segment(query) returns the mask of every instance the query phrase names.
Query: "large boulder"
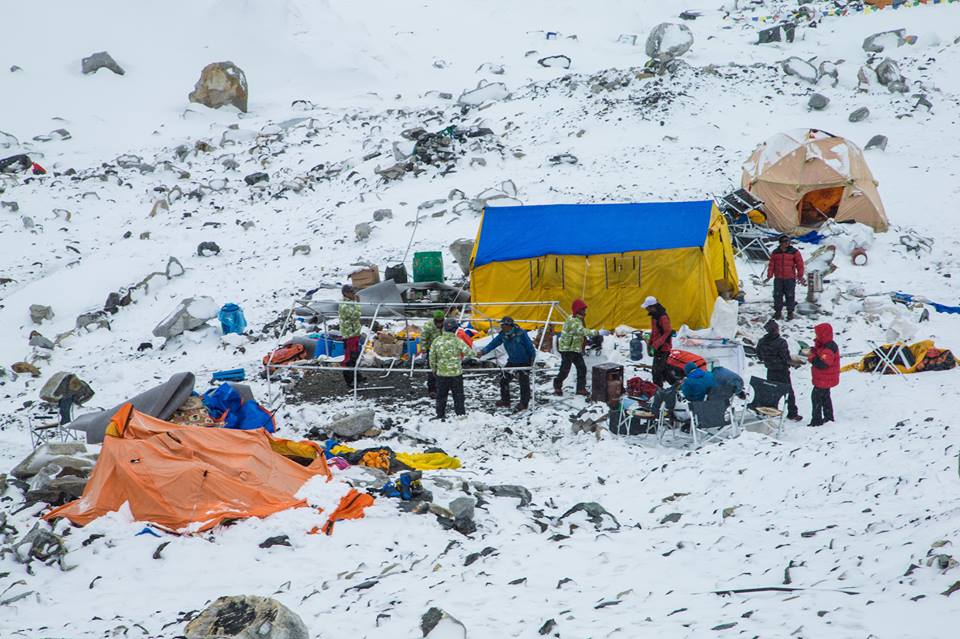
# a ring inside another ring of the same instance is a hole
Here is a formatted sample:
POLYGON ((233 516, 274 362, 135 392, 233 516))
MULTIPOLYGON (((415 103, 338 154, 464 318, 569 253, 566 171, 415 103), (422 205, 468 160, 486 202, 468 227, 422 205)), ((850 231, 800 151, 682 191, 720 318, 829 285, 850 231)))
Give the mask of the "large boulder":
POLYGON ((343 438, 355 439, 374 428, 375 422, 375 411, 372 409, 363 409, 354 413, 339 416, 334 418, 327 428, 328 431, 343 438))
POLYGON ((440 608, 432 607, 422 616, 420 626, 423 637, 434 639, 465 639, 467 636, 467 629, 461 622, 440 608))
POLYGON ((212 298, 205 296, 186 298, 178 305, 176 309, 161 321, 153 330, 153 335, 157 337, 169 338, 179 335, 188 330, 193 330, 201 326, 218 315, 219 307, 212 298))
POLYGON ((199 103, 212 108, 219 108, 225 105, 233 105, 242 112, 247 112, 248 106, 248 86, 244 72, 232 62, 227 61, 208 64, 202 71, 194 89, 188 97, 191 102, 199 103))
POLYGON ((17 479, 27 480, 33 477, 49 464, 53 463, 82 472, 91 470, 97 456, 88 453, 85 444, 78 442, 50 442, 37 447, 12 470, 10 474, 17 479))
POLYGON ((275 600, 258 596, 243 595, 220 597, 195 618, 187 624, 184 634, 189 639, 310 639, 309 631, 299 616, 275 600))
POLYGON ((902 76, 899 66, 894 60, 886 57, 875 69, 879 83, 885 86, 901 80, 902 76))
POLYGON ((877 53, 902 46, 908 42, 905 29, 897 29, 876 33, 867 37, 863 42, 862 47, 865 51, 877 53))
POLYGON ((12 476, 28 482, 26 498, 30 502, 41 501, 57 505, 80 497, 85 487, 97 459, 97 453, 88 452, 84 444, 77 442, 54 442, 41 445, 36 449, 11 471, 12 476))
POLYGON ((125 71, 112 57, 106 50, 92 54, 91 56, 82 59, 81 64, 81 69, 83 74, 89 74, 94 73, 100 69, 105 68, 119 75, 124 75, 125 71))
POLYGON ((679 57, 686 53, 693 46, 694 38, 689 28, 683 24, 671 23, 661 23, 652 30, 647 38, 645 51, 650 58, 661 61, 671 60, 679 57))
POLYGON ((469 275, 470 269, 470 259, 474 246, 474 240, 468 239, 457 239, 449 247, 450 252, 461 269, 464 275, 469 275))
POLYGON ((36 324, 40 324, 45 320, 51 320, 54 316, 54 312, 50 306, 38 304, 31 304, 29 310, 31 321, 36 324))
POLYGON ((807 82, 814 84, 818 81, 819 77, 818 69, 809 62, 798 57, 793 56, 783 61, 781 64, 783 71, 788 75, 795 76, 807 82))

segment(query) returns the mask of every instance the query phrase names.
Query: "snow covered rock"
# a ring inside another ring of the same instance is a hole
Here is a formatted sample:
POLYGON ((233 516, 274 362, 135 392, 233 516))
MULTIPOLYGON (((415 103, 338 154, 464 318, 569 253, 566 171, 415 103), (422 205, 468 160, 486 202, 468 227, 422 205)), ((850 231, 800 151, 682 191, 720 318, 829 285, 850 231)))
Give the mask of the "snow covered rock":
POLYGON ((800 58, 793 56, 783 61, 781 64, 783 71, 788 75, 795 76, 812 84, 817 82, 818 78, 818 70, 810 63, 800 58))
POLYGON ((31 304, 29 310, 31 321, 36 324, 40 324, 43 320, 51 320, 54 316, 53 310, 50 306, 38 304, 31 304))
POLYGON ((691 31, 686 25, 673 23, 661 23, 652 30, 647 39, 645 49, 646 53, 650 58, 661 61, 671 60, 680 57, 690 50, 694 42, 694 38, 691 31))
POLYGON ((509 91, 504 83, 484 83, 482 80, 475 89, 469 90, 465 90, 458 99, 458 104, 469 106, 477 106, 486 102, 503 100, 509 96, 509 91))
POLYGON ((100 69, 105 68, 119 75, 124 75, 125 71, 112 57, 106 50, 92 54, 91 56, 82 59, 81 64, 81 68, 83 75, 94 73, 100 69))
POLYGON ((184 634, 189 639, 310 639, 310 633, 300 617, 282 604, 270 598, 246 595, 220 597, 194 619, 187 624, 184 634))
POLYGON ((873 136, 867 143, 864 148, 864 150, 868 150, 875 149, 885 150, 888 140, 887 136, 879 134, 873 136))
POLYGON ((19 479, 28 480, 27 500, 32 501, 43 501, 53 504, 59 504, 80 497, 91 473, 97 458, 95 453, 88 452, 84 444, 77 442, 51 442, 40 446, 32 452, 11 471, 11 475, 19 479))
POLYGON ((361 241, 365 240, 369 238, 372 232, 372 228, 370 224, 366 222, 362 222, 355 225, 355 235, 357 240, 361 241))
POLYGON ((829 98, 819 93, 815 93, 808 99, 808 106, 810 109, 819 111, 825 109, 829 103, 829 98))
POLYGON ((867 37, 863 42, 862 47, 865 51, 870 52, 879 53, 894 48, 902 46, 908 42, 905 29, 897 29, 876 33, 867 37))
POLYGON ((341 437, 348 438, 358 438, 368 431, 374 428, 375 422, 375 411, 372 409, 364 409, 352 414, 342 415, 335 418, 328 427, 329 431, 341 437))
POLYGON ((468 239, 459 239, 450 244, 449 249, 454 259, 460 267, 464 275, 468 275, 470 270, 470 256, 473 250, 474 244, 474 240, 468 239))
POLYGON ((179 335, 188 330, 193 330, 203 325, 208 321, 216 317, 219 309, 217 304, 212 298, 205 296, 186 298, 178 305, 176 309, 161 321, 152 331, 153 335, 157 337, 169 338, 179 335))
POLYGON ((199 103, 211 108, 219 108, 225 105, 233 105, 242 112, 247 112, 248 102, 248 86, 244 72, 232 62, 227 61, 209 64, 203 69, 194 89, 188 96, 190 102, 199 103))
POLYGON ((471 497, 458 497, 450 502, 448 509, 453 515, 455 519, 463 518, 471 521, 474 517, 476 501, 471 497))
POLYGON ((424 638, 439 639, 466 639, 467 635, 467 629, 461 622, 441 609, 436 607, 432 607, 421 617, 421 631, 424 638))
POLYGON ((875 69, 879 83, 885 86, 892 91, 898 89, 898 83, 902 85, 905 81, 902 75, 898 64, 890 58, 885 58, 875 69))
POLYGON ((380 222, 389 219, 393 219, 393 214, 391 209, 378 209, 373 212, 373 220, 376 222, 380 222))
POLYGON ((538 60, 538 64, 544 67, 555 68, 569 69, 571 65, 571 58, 565 55, 555 55, 542 58, 538 60))

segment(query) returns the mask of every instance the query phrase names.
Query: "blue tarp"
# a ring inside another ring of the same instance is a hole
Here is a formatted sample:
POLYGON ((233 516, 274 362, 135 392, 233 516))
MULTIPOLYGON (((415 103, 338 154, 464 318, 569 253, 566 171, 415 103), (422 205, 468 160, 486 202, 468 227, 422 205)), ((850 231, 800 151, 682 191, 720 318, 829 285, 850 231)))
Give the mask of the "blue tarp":
POLYGON ((485 209, 474 266, 478 267, 488 263, 530 258, 545 255, 590 255, 705 246, 713 202, 708 201, 619 204, 548 205, 491 207, 485 209))

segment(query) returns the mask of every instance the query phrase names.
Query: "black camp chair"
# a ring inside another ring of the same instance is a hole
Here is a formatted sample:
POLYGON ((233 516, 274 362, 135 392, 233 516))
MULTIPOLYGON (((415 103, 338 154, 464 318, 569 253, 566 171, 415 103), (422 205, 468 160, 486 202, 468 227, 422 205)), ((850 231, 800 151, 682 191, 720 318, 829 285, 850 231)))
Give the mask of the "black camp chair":
POLYGON ((657 391, 651 402, 651 411, 656 417, 656 429, 657 443, 662 444, 668 432, 672 439, 676 439, 680 430, 680 421, 676 419, 675 415, 679 386, 668 386, 657 391))
POLYGON ((753 398, 744 408, 740 416, 740 428, 743 429, 745 424, 750 425, 763 424, 770 428, 775 436, 779 436, 782 431, 786 413, 784 402, 790 390, 790 385, 771 381, 753 376, 750 380, 750 384, 753 390, 753 398))
POLYGON ((691 432, 694 446, 698 447, 710 441, 725 436, 736 437, 739 433, 737 422, 729 414, 729 407, 727 401, 720 399, 709 399, 701 401, 689 401, 688 405, 691 415, 691 432))

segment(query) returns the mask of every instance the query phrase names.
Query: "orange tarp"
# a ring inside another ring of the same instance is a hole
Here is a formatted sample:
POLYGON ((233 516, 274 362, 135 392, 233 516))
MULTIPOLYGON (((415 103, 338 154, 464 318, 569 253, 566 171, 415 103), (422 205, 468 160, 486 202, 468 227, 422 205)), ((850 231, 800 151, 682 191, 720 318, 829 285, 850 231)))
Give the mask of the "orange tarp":
MULTIPOLYGON (((43 519, 64 517, 77 525, 84 525, 107 513, 117 511, 126 503, 136 520, 151 523, 173 532, 195 532, 207 530, 227 520, 249 517, 263 517, 285 509, 308 505, 294 496, 305 482, 318 475, 332 477, 323 455, 318 455, 310 465, 305 467, 274 451, 274 447, 289 448, 295 443, 274 438, 262 429, 249 431, 177 425, 145 415, 126 403, 114 416, 107 430, 101 453, 81 498, 50 511, 43 519)), ((316 448, 311 442, 298 442, 295 449, 316 448)))

